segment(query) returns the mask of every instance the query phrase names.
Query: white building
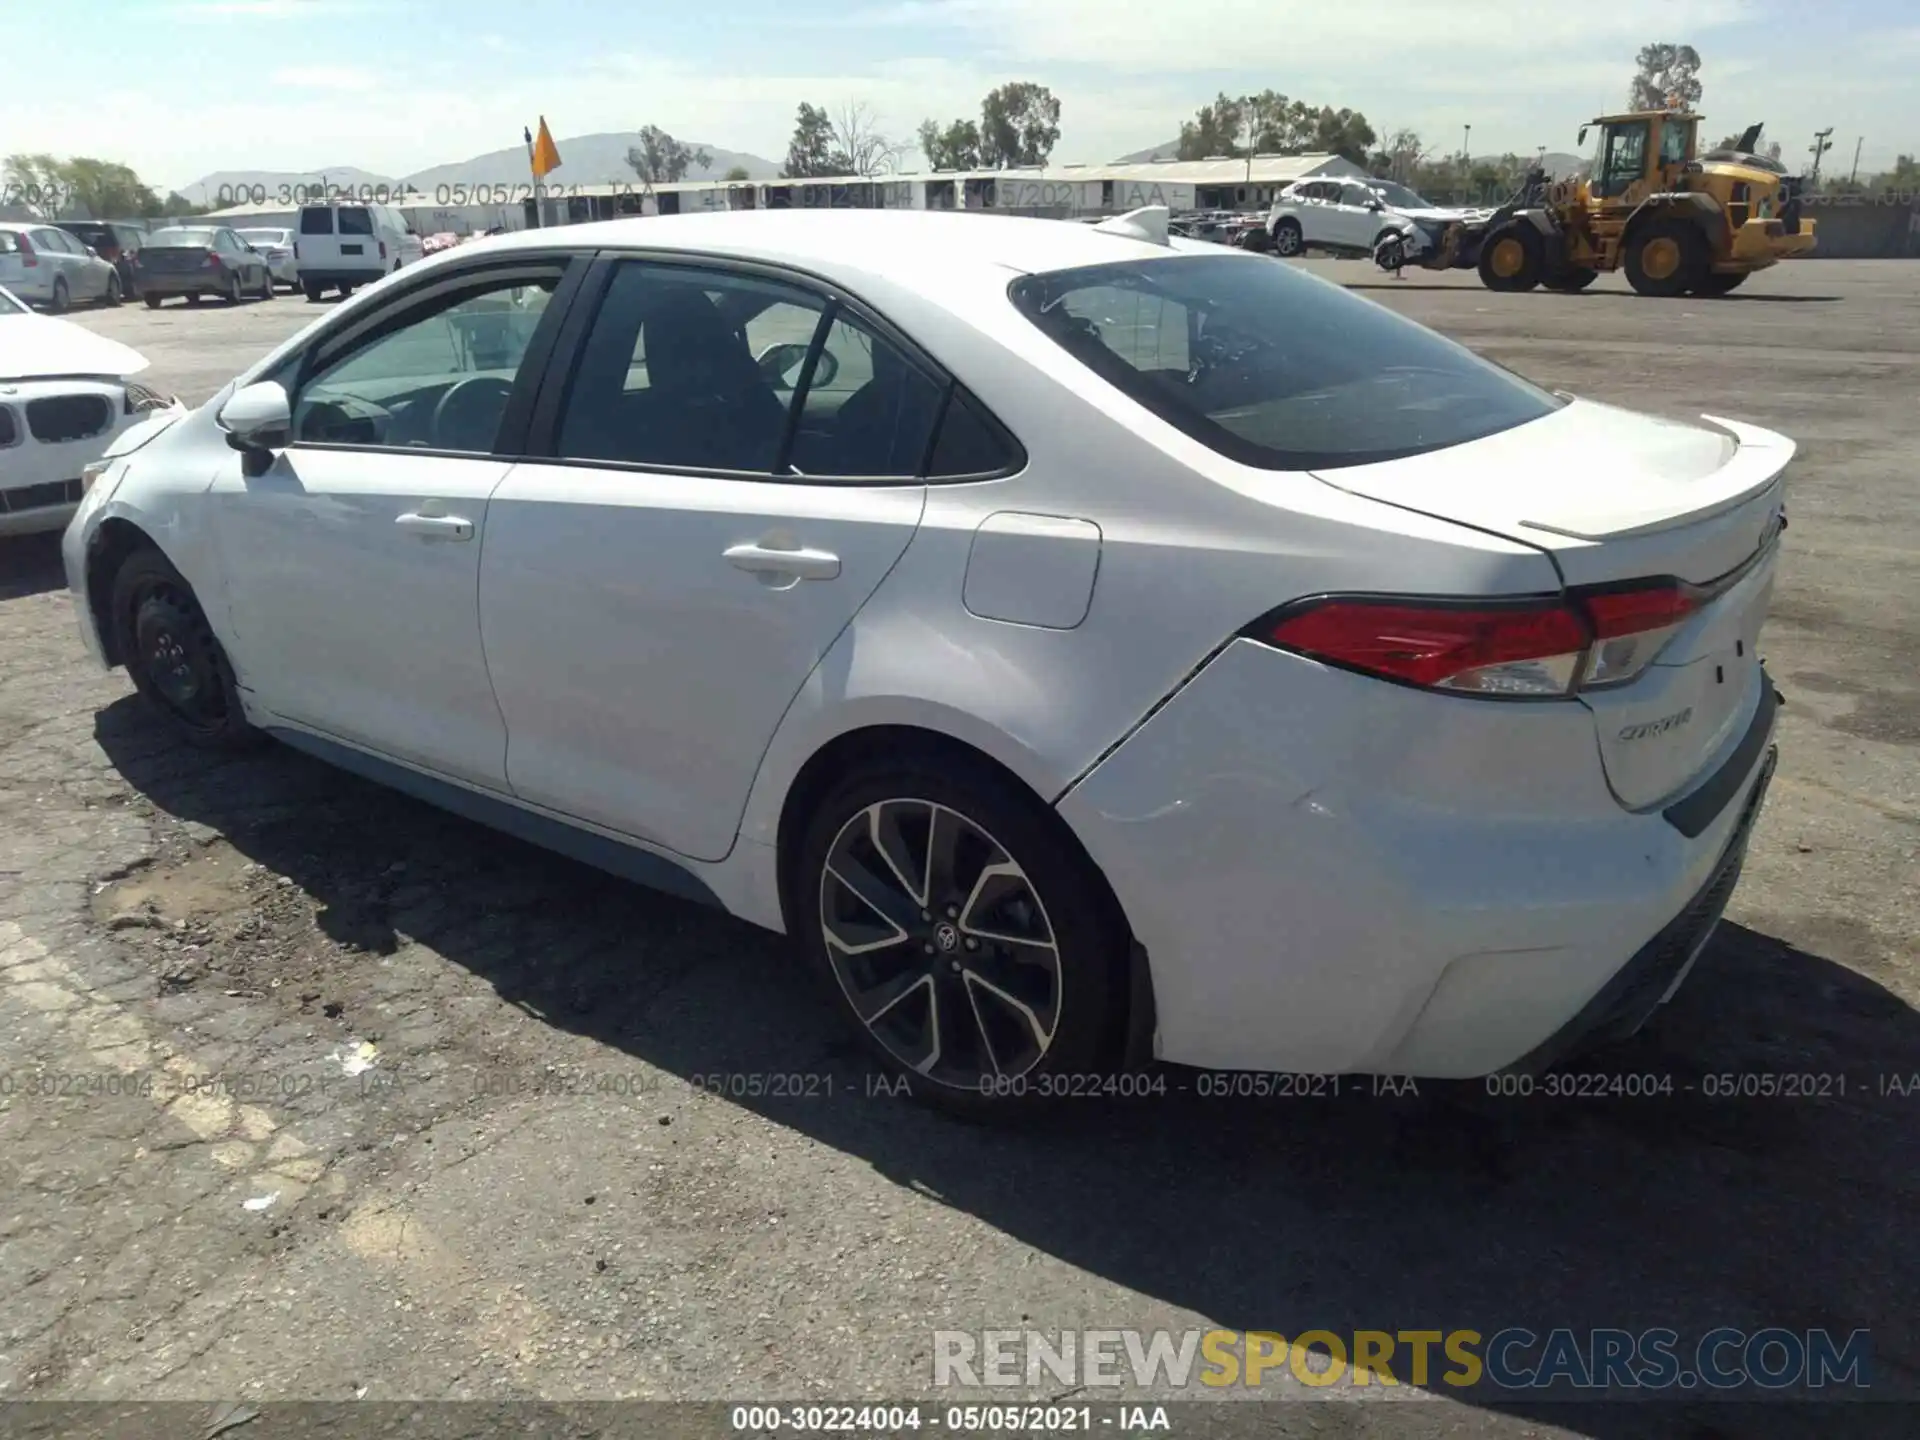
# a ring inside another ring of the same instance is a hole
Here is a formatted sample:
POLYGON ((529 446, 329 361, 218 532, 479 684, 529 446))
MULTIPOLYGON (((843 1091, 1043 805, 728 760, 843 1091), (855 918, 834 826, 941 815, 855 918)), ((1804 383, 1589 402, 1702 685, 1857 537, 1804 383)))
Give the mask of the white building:
MULTIPOLYGON (((540 190, 540 224, 559 225, 629 215, 671 214, 720 209, 840 207, 977 210, 1061 218, 1118 213, 1148 205, 1165 205, 1176 212, 1195 209, 1264 209, 1282 186, 1312 175, 1359 176, 1364 169, 1337 155, 1307 154, 1193 161, 1174 160, 1102 165, 1072 164, 992 171, 892 173, 868 181, 843 177, 730 183, 707 180, 645 186, 638 182, 569 185, 556 177, 540 190)), ((420 234, 480 234, 496 228, 519 229, 534 225, 535 187, 531 185, 441 186, 432 194, 396 203, 420 234)), ((297 210, 234 205, 206 218, 237 227, 296 226, 297 210)))

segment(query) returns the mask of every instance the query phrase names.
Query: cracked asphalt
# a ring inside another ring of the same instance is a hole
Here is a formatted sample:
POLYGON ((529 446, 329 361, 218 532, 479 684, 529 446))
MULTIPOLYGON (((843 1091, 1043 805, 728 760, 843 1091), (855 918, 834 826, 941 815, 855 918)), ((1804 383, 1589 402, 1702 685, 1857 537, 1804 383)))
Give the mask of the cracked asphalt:
MULTIPOLYGON (((1801 441, 1767 653, 1785 695, 1780 768, 1728 921, 1676 999, 1643 1034, 1578 1068, 1672 1078, 1674 1094, 1642 1099, 1495 1098, 1474 1085, 1260 1104, 1089 1102, 1046 1124, 1001 1131, 957 1124, 872 1092, 867 1067, 777 938, 524 846, 274 747, 243 759, 211 758, 168 742, 119 675, 87 668, 49 538, 0 545, 0 1400, 843 1399, 931 1396, 934 1330, 1215 1327, 1276 1330, 1640 1326, 1871 1329, 1876 1388, 1920 1395, 1914 1297, 1920 1294, 1920 640, 1920 265, 1822 261, 1780 267, 1722 302, 1643 302, 1609 276, 1585 296, 1492 296, 1463 278, 1310 263, 1546 384, 1648 410, 1746 417, 1801 441), (1815 1096, 1710 1097, 1723 1076, 1820 1076, 1815 1096)), ((1707 1436, 1898 1433, 1914 1412, 1868 1404, 1821 1412, 1718 1404, 1510 1405, 1453 1395, 1424 1405, 1274 1404, 1261 1414, 1265 1434, 1707 1436)), ((91 311, 73 317, 148 354, 154 380, 197 402, 317 309, 285 299, 237 308, 91 311)))

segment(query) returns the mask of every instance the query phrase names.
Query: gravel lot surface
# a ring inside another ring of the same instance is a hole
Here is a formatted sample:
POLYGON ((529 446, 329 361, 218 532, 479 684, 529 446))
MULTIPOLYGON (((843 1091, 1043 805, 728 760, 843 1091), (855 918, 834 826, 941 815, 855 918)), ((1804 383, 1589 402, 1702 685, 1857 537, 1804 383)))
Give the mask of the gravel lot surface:
MULTIPOLYGON (((1608 276, 1586 295, 1493 296, 1465 278, 1308 262, 1545 384, 1652 411, 1751 418, 1801 441, 1767 657, 1785 695, 1780 768, 1728 925, 1652 1027, 1582 1069, 1673 1077, 1665 1099, 1496 1099, 1477 1086, 1263 1104, 1086 1104, 1056 1123, 1008 1132, 962 1126, 869 1092, 867 1068, 776 938, 505 839, 282 750, 218 761, 168 743, 118 674, 91 672, 81 654, 51 540, 0 544, 0 1399, 847 1399, 930 1395, 934 1330, 1222 1327, 1277 1330, 1774 1326, 1872 1329, 1876 1388, 1920 1395, 1920 1013, 1920 264, 1828 261, 1779 267, 1721 302, 1646 302, 1608 276), (1824 1076, 1814 1097, 1710 1098, 1712 1076, 1824 1076)), ((1425 1405, 1283 1404, 1262 1407, 1260 1434, 1687 1436, 1914 1433, 1916 1412, 1866 1404, 1820 1414, 1719 1404, 1489 1407, 1452 1396, 1425 1405)), ((242 306, 80 312, 74 319, 146 352, 154 380, 196 401, 323 308, 286 298, 242 306)), ((1353 1393, 1268 1383, 1283 1400, 1353 1393)))

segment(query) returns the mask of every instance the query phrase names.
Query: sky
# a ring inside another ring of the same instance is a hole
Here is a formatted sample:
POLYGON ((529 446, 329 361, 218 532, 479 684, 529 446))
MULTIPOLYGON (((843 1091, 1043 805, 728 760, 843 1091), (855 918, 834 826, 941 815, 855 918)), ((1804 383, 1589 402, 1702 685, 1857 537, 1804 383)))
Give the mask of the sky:
POLYGON ((1825 169, 1850 169, 1857 139, 1864 173, 1920 147, 1920 7, 1903 0, 1633 0, 1517 5, 1469 0, 1161 0, 740 0, 705 6, 606 0, 561 0, 541 6, 474 0, 10 0, 0 84, 0 153, 41 150, 122 160, 163 191, 220 170, 302 171, 350 165, 393 177, 512 145, 543 112, 557 137, 658 125, 681 138, 782 159, 798 102, 866 104, 884 132, 908 143, 922 118, 975 116, 984 92, 1011 78, 1048 84, 1063 104, 1057 161, 1097 162, 1165 141, 1212 95, 1275 88, 1291 97, 1361 109, 1380 134, 1412 127, 1435 149, 1457 150, 1469 125, 1473 154, 1572 149, 1581 122, 1624 103, 1638 46, 1656 40, 1693 44, 1703 57, 1704 111, 1716 136, 1762 119, 1790 163, 1803 163, 1815 129, 1834 128, 1825 169))

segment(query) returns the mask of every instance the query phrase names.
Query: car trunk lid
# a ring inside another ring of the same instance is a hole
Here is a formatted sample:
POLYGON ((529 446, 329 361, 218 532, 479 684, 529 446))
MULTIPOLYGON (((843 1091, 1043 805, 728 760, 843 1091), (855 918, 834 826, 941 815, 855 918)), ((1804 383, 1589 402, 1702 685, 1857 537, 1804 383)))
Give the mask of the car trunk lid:
POLYGON ((204 244, 186 245, 150 245, 140 251, 140 261, 142 270, 157 273, 179 273, 205 268, 214 251, 204 244))
POLYGON ((1662 805, 1692 789, 1733 750, 1760 706, 1766 682, 1757 644, 1771 596, 1779 532, 1783 527, 1783 473, 1795 450, 1793 442, 1769 431, 1709 416, 1701 426, 1650 417, 1576 400, 1548 417, 1481 440, 1403 460, 1317 472, 1328 485, 1534 546, 1550 556, 1571 591, 1672 578, 1685 588, 1692 605, 1653 663, 1627 684, 1583 690, 1610 785, 1622 804, 1635 809, 1662 805))

